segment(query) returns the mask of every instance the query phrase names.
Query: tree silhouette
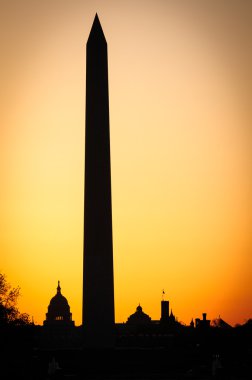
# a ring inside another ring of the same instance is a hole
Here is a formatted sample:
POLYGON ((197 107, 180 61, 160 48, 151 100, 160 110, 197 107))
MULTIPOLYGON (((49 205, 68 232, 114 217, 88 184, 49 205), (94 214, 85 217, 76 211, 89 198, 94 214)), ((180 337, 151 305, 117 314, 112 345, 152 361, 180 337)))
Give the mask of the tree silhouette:
POLYGON ((20 295, 20 287, 13 287, 8 283, 4 274, 0 273, 0 325, 5 325, 9 324, 14 325, 22 325, 31 323, 29 315, 26 313, 20 313, 17 307, 17 302, 20 295))

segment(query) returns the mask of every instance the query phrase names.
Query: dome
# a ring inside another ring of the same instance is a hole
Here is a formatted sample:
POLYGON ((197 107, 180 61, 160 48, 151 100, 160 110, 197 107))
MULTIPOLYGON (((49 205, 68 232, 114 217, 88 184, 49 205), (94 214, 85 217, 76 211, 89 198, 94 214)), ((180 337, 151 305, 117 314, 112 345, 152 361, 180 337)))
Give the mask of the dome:
POLYGON ((145 313, 143 312, 142 308, 139 303, 136 309, 136 311, 134 314, 130 315, 127 321, 128 324, 143 325, 148 324, 151 322, 151 318, 145 313))
POLYGON ((61 289, 59 285, 58 285, 57 289, 57 293, 51 300, 48 308, 48 312, 54 313, 54 312, 62 314, 70 312, 70 307, 69 307, 67 299, 61 294, 61 289))
POLYGON ((56 295, 52 298, 48 307, 48 311, 46 314, 46 321, 44 321, 44 324, 67 323, 73 324, 72 319, 72 314, 70 311, 70 307, 67 300, 61 293, 61 290, 60 283, 58 280, 58 284, 57 291, 56 295))

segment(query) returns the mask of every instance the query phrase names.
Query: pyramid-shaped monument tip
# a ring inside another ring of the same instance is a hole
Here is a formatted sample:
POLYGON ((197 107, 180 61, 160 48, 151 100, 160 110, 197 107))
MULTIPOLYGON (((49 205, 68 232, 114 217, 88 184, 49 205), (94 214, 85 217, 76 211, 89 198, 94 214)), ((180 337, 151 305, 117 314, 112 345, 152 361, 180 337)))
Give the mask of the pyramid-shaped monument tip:
POLYGON ((102 39, 106 42, 105 36, 103 32, 101 24, 97 13, 96 12, 94 19, 91 30, 89 36, 88 41, 95 39, 102 39))

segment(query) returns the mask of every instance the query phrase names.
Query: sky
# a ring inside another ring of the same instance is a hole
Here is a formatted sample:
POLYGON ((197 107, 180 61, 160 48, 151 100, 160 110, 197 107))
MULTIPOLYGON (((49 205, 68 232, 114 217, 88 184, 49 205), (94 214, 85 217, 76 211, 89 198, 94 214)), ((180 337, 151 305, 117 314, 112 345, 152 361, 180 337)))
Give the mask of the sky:
POLYGON ((206 312, 209 319, 220 317, 231 324, 243 323, 252 316, 252 241, 251 237, 252 193, 251 163, 252 31, 252 3, 245 0, 102 0, 0 0, 0 43, 1 49, 0 72, 0 180, 0 219, 0 270, 12 285, 21 287, 20 310, 29 313, 37 324, 42 324, 50 299, 56 294, 57 280, 61 282, 62 294, 68 299, 76 326, 81 324, 82 298, 85 96, 86 42, 97 11, 108 45, 111 156, 115 300, 115 322, 125 322, 139 304, 152 319, 159 319, 162 289, 177 319, 186 324, 206 312))

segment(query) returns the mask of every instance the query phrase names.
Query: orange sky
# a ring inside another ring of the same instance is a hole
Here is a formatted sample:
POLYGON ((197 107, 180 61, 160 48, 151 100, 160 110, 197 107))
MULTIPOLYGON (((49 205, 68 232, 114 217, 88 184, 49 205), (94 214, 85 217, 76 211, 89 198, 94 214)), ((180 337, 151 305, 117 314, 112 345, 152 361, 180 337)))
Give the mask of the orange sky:
POLYGON ((0 27, 1 64, 0 69, 1 82, 0 197, 1 217, 0 228, 1 270, 12 285, 21 287, 20 309, 34 317, 35 323, 42 324, 51 297, 56 293, 57 281, 61 281, 62 292, 67 298, 77 325, 81 324, 82 296, 82 274, 85 96, 85 46, 95 13, 98 12, 108 44, 109 74, 113 229, 116 322, 126 321, 139 303, 154 320, 160 318, 160 302, 163 288, 175 315, 186 324, 206 311, 211 320, 219 315, 230 324, 241 323, 252 316, 251 201, 251 63, 252 8, 250 2, 243 1, 177 0, 167 1, 134 0, 120 1, 12 0, 1 2, 0 27))

